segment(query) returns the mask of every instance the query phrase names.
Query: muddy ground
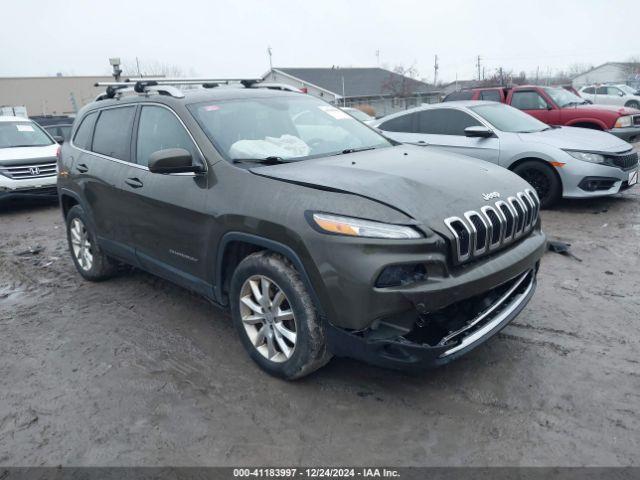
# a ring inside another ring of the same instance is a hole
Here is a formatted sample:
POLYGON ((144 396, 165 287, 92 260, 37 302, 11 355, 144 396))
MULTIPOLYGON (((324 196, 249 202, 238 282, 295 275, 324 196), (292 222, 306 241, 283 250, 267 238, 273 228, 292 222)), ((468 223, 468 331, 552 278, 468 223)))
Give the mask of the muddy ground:
POLYGON ((84 282, 75 271, 67 251, 59 209, 51 205, 9 206, 0 212, 0 465, 289 465, 294 464, 479 465, 639 465, 640 439, 640 187, 617 197, 584 202, 563 202, 556 210, 543 212, 544 227, 549 237, 570 242, 575 258, 547 253, 540 272, 538 293, 522 314, 498 336, 454 364, 418 375, 405 375, 338 358, 316 374, 293 384, 263 374, 247 357, 226 315, 196 295, 137 270, 100 284, 84 282), (44 247, 39 254, 16 255, 29 247, 44 247))

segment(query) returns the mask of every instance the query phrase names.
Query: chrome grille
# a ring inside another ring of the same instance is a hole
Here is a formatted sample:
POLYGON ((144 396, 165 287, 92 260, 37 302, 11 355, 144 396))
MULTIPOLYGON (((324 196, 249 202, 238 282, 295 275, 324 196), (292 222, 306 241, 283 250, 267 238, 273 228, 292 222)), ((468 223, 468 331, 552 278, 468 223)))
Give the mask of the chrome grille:
POLYGON ((460 217, 450 217, 443 220, 453 235, 457 262, 463 262, 501 248, 528 233, 537 222, 540 208, 540 202, 535 192, 530 189, 526 190, 504 200, 499 200, 493 205, 484 206, 478 211, 473 210, 466 212, 460 217))
POLYGON ((57 171, 56 159, 48 159, 46 160, 37 160, 22 164, 6 164, 0 165, 0 174, 12 179, 17 180, 51 177, 56 175, 57 171))

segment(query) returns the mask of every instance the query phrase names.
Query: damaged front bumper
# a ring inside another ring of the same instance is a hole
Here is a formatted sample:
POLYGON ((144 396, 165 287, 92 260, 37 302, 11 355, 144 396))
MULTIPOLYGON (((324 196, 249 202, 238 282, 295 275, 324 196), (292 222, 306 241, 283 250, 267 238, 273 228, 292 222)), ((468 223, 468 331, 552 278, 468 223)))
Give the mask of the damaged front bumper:
POLYGON ((437 311, 428 313, 408 312, 396 319, 381 322, 378 328, 358 332, 350 331, 329 325, 328 330, 329 349, 336 355, 354 358, 382 367, 402 369, 428 368, 445 364, 461 356, 483 343, 501 330, 520 313, 532 297, 536 287, 536 278, 539 262, 534 267, 486 292, 453 304, 437 311))

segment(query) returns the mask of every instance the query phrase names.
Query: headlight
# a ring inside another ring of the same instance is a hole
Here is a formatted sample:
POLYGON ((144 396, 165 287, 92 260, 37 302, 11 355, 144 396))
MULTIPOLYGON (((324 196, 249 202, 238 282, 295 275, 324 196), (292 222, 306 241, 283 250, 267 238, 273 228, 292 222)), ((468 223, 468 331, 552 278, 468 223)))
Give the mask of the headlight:
POLYGON ((614 126, 616 128, 623 128, 632 126, 632 116, 623 116, 618 118, 614 126))
POLYGON ((592 163, 598 163, 600 164, 605 162, 605 157, 600 154, 587 152, 573 151, 566 150, 566 153, 579 160, 586 161, 592 163))
POLYGON ((423 237, 418 231, 410 227, 383 223, 353 218, 320 213, 313 213, 313 220, 318 227, 325 232, 342 235, 351 236, 373 238, 398 239, 415 239, 423 237))

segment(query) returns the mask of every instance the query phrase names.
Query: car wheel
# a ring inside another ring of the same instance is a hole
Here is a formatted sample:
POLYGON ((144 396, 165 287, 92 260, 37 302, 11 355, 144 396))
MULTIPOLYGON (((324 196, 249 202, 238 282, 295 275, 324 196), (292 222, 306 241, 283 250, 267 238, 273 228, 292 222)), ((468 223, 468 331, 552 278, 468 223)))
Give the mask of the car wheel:
POLYGON ((89 226, 85 213, 81 206, 75 205, 69 211, 66 218, 67 232, 67 236, 69 247, 73 261, 79 273, 86 279, 92 281, 98 281, 103 280, 109 277, 115 272, 116 266, 115 262, 104 254, 98 246, 95 235, 89 226))
POLYGON ((299 274, 286 258, 271 252, 259 252, 246 257, 237 267, 232 278, 230 288, 230 298, 233 321, 243 344, 251 357, 260 367, 271 375, 290 380, 300 378, 320 368, 330 360, 331 356, 326 347, 326 337, 324 327, 310 295, 299 274))
POLYGON ((535 190, 540 200, 541 208, 549 208, 555 204, 562 197, 562 187, 561 182, 558 176, 549 165, 538 161, 526 161, 514 167, 513 171, 529 183, 535 190))
POLYGON ((632 102, 628 102, 625 106, 629 108, 639 109, 640 111, 640 103, 636 101, 630 101, 632 102))

